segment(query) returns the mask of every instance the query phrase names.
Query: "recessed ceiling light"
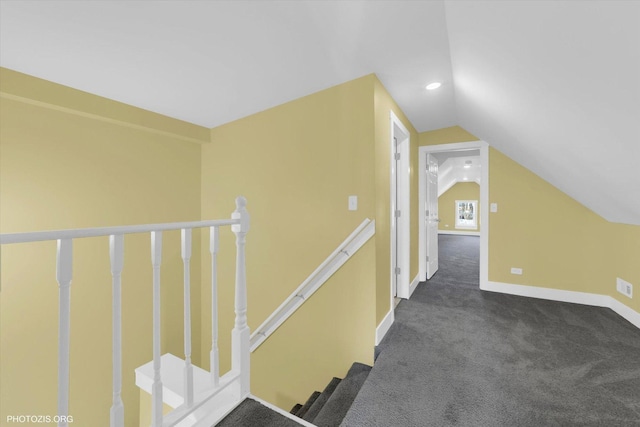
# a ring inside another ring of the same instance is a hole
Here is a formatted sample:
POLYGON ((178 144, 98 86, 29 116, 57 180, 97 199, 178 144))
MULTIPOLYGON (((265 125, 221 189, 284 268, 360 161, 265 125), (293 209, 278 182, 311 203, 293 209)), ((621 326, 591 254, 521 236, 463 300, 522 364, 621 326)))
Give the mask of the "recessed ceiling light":
POLYGON ((467 160, 466 162, 465 160, 465 163, 463 167, 468 169, 469 168, 471 167, 472 162, 471 160, 467 160))
POLYGON ((440 82, 434 82, 426 86, 426 89, 429 90, 433 90, 438 88, 442 85, 441 84, 440 82))

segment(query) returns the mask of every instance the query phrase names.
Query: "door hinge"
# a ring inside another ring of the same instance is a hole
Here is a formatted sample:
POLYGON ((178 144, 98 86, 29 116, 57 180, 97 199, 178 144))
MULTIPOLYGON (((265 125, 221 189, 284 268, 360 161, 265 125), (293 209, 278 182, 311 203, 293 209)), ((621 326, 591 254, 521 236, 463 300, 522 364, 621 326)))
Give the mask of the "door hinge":
POLYGON ((395 153, 394 156, 395 160, 400 160, 400 153, 395 153))
POLYGON ((400 267, 396 267, 395 269, 395 273, 396 275, 400 275, 401 274, 401 270, 400 267))
POLYGON ((429 256, 427 256, 427 261, 429 261, 429 256))
POLYGON ((427 208, 426 212, 426 216, 428 217, 430 213, 430 212, 427 208))
POLYGON ((401 216, 401 212, 400 210, 396 210, 395 213, 395 217, 398 218, 401 216))

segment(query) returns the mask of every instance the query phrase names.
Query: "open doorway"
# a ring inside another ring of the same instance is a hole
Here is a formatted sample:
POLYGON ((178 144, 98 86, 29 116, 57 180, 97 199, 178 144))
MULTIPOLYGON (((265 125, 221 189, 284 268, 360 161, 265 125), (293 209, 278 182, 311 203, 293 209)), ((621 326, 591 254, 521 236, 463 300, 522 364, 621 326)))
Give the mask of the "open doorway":
POLYGON ((438 240, 443 238, 450 240, 452 235, 469 236, 479 236, 479 284, 481 289, 488 283, 488 235, 489 219, 488 214, 489 162, 488 145, 482 141, 419 147, 419 279, 423 282, 437 272, 439 255, 438 240), (442 210, 438 203, 438 198, 459 182, 476 182, 480 187, 478 200, 471 198, 447 201, 447 205, 442 207, 447 211, 447 221, 443 223, 442 210), (434 169, 437 176, 437 187, 433 182, 434 169))

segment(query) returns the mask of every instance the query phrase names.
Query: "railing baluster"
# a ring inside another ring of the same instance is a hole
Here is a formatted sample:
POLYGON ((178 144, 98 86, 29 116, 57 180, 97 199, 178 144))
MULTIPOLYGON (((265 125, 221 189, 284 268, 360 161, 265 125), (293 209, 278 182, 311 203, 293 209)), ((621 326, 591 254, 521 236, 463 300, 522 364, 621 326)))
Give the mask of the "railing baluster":
POLYGON ((193 404, 194 393, 193 374, 193 369, 191 361, 191 315, 190 292, 190 261, 192 249, 192 229, 182 229, 181 234, 181 238, 182 246, 181 251, 184 267, 184 347, 185 355, 184 378, 184 382, 185 404, 190 408, 193 404))
POLYGON ((121 396, 122 384, 122 336, 121 285, 121 275, 123 267, 124 257, 124 235, 110 235, 110 256, 112 280, 112 353, 113 375, 113 400, 110 412, 110 427, 124 427, 124 408, 121 396))
POLYGON ((160 328, 161 324, 160 311, 160 274, 162 243, 162 231, 155 231, 151 233, 151 251, 153 271, 153 367, 154 373, 152 389, 152 427, 161 427, 163 415, 163 403, 161 375, 161 334, 160 328))
POLYGON ((237 256, 236 261, 235 308, 235 324, 232 334, 232 369, 240 373, 240 398, 244 397, 249 393, 250 381, 250 333, 247 322, 247 297, 246 282, 245 259, 245 248, 246 234, 249 228, 249 215, 246 209, 246 200, 243 196, 236 199, 236 209, 232 214, 232 219, 239 219, 241 223, 232 225, 232 230, 236 235, 237 256))
POLYGON ((69 414, 69 380, 70 370, 69 366, 70 356, 70 288, 72 277, 73 243, 72 239, 61 239, 57 241, 57 268, 56 275, 59 286, 59 315, 58 360, 58 414, 61 418, 58 422, 58 427, 68 427, 67 418, 69 414))
POLYGON ((210 353, 210 365, 212 385, 217 388, 219 384, 219 361, 218 338, 218 314, 217 267, 217 255, 219 248, 219 227, 215 226, 210 227, 210 249, 212 265, 211 275, 212 275, 211 303, 212 337, 212 345, 210 353))

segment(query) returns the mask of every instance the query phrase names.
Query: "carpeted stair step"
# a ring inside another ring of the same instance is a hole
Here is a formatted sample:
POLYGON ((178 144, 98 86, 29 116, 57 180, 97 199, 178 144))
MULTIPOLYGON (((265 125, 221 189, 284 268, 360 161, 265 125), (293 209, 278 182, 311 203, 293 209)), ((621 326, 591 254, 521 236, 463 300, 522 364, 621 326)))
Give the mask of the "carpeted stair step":
POLYGON ((334 377, 325 388, 318 398, 314 402, 306 413, 302 418, 306 421, 312 422, 324 406, 335 390, 338 385, 341 381, 341 379, 334 377))
POLYGON ((321 394, 319 391, 314 391, 307 401, 305 403, 298 411, 295 415, 301 418, 303 418, 306 413, 307 413, 309 409, 321 394))
POLYGON ((311 422, 318 427, 338 427, 352 404, 370 372, 372 367, 359 363, 354 363, 343 380, 338 385, 335 390, 319 412, 311 422))
POLYGON ((289 412, 294 415, 297 415, 298 412, 302 407, 304 405, 297 403, 289 412))
POLYGON ((217 427, 236 427, 240 426, 263 427, 300 427, 300 424, 250 398, 247 398, 227 416, 217 424, 217 427))

